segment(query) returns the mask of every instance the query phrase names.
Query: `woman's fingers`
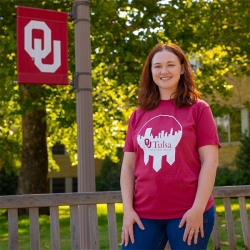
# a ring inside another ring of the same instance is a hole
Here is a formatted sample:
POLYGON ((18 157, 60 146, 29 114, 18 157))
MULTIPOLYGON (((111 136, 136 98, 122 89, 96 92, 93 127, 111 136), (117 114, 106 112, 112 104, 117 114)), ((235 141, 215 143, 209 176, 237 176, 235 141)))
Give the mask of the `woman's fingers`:
POLYGON ((125 244, 123 245, 127 246, 129 242, 129 239, 133 245, 134 241, 135 242, 133 226, 134 223, 137 223, 140 229, 144 230, 145 228, 140 219, 138 216, 135 216, 133 220, 134 220, 134 222, 131 226, 131 224, 128 226, 124 225, 122 229, 121 238, 121 244, 125 244))
POLYGON ((134 242, 134 235, 133 228, 123 228, 121 234, 121 244, 127 246, 129 242, 130 239, 133 244, 134 242))
MULTIPOLYGON (((187 238, 187 244, 190 245, 191 245, 193 239, 195 245, 196 244, 198 243, 198 238, 200 233, 201 233, 200 229, 196 229, 194 230, 190 230, 188 235, 187 238)), ((203 233, 203 228, 202 231, 203 233)))
POLYGON ((135 221, 138 225, 140 229, 144 230, 145 228, 139 217, 135 218, 135 221))
POLYGON ((197 229, 196 229, 194 233, 194 244, 197 244, 198 242, 199 231, 201 230, 197 229))

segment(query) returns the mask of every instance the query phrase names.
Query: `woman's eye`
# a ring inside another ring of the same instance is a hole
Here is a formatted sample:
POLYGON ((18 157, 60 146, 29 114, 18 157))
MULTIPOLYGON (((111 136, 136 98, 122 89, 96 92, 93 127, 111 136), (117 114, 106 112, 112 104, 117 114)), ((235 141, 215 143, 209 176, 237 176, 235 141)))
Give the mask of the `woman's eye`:
POLYGON ((173 64, 169 64, 168 66, 175 66, 173 64))

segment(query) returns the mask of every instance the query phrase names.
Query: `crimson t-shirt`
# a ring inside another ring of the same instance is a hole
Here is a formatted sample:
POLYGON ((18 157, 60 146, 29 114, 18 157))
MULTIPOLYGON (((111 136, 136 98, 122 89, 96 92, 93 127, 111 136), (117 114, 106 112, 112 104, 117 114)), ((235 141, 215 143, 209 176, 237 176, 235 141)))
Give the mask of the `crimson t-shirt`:
MULTIPOLYGON (((198 100, 192 105, 179 108, 175 106, 174 100, 161 100, 156 109, 147 111, 138 108, 131 114, 125 143, 124 152, 135 152, 136 156, 134 172, 135 176, 135 185, 133 205, 135 210, 141 218, 156 219, 164 219, 181 218, 187 210, 192 207, 196 194, 201 164, 198 152, 198 148, 207 145, 217 145, 220 147, 217 130, 212 113, 208 104, 202 100, 198 100)), ((207 202, 206 210, 212 207, 213 203, 212 195, 207 202)))

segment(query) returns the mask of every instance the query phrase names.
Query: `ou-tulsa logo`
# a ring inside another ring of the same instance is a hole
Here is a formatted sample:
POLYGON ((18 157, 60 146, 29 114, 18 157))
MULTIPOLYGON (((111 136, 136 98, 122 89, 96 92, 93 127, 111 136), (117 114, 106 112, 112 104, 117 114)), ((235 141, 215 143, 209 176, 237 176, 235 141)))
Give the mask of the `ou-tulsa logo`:
POLYGON ((52 42, 51 37, 51 30, 44 21, 37 21, 31 20, 24 28, 24 48, 27 53, 33 58, 34 58, 34 63, 38 69, 42 72, 50 73, 54 73, 61 65, 61 42, 56 40, 53 41, 53 56, 54 60, 53 64, 44 64, 41 59, 45 59, 51 52, 51 46, 52 42), (42 39, 39 39, 35 38, 34 41, 34 49, 32 46, 32 42, 33 38, 32 35, 32 31, 35 29, 42 30, 44 34, 43 45, 42 44, 42 39))

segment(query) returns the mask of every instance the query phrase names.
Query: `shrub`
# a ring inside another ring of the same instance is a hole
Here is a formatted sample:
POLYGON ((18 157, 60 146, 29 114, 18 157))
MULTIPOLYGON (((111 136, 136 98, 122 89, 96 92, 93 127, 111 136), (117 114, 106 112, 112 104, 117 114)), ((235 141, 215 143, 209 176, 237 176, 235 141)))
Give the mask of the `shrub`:
POLYGON ((123 152, 122 154, 122 149, 119 149, 117 155, 119 159, 120 159, 118 163, 113 163, 109 157, 106 157, 106 158, 103 162, 100 173, 96 178, 96 190, 99 191, 111 191, 120 190, 120 175, 122 159, 123 152))
POLYGON ((238 185, 249 185, 250 181, 250 137, 246 135, 243 135, 241 139, 241 144, 239 149, 236 154, 235 163, 235 164, 237 168, 237 172, 235 178, 235 184, 238 185))
POLYGON ((18 179, 18 177, 14 172, 6 173, 3 167, 0 171, 0 195, 14 195, 16 194, 18 179))
POLYGON ((215 186, 226 186, 235 185, 235 171, 229 169, 228 166, 222 166, 217 169, 217 172, 215 182, 215 186))

